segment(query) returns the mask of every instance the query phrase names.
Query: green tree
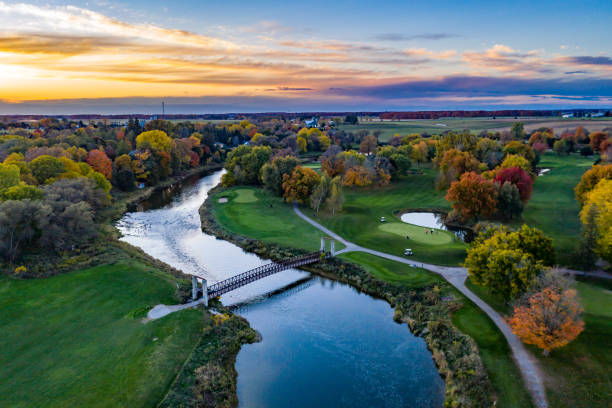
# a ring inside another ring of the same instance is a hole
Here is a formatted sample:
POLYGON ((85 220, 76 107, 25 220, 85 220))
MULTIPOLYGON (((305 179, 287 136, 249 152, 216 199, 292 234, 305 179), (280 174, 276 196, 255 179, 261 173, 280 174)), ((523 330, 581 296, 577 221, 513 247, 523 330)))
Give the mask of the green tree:
POLYGON ((516 122, 512 125, 511 132, 510 130, 513 139, 516 140, 522 140, 524 139, 526 134, 525 135, 524 124, 521 122, 516 122))
POLYGON ((38 236, 48 225, 51 208, 38 201, 22 200, 11 200, 0 202, 0 254, 5 260, 14 261, 25 247, 32 242, 36 240, 38 236))
POLYGON ((310 203, 311 207, 317 212, 319 212, 320 207, 324 204, 330 193, 331 189, 331 180, 329 176, 325 173, 323 173, 320 179, 319 183, 314 189, 310 198, 310 203))
POLYGON ((49 180, 49 179, 56 178, 65 171, 65 166, 63 162, 57 158, 52 156, 46 155, 41 155, 33 160, 30 164, 33 175, 39 184, 43 184, 49 180))
POLYGON ((554 142, 553 149, 558 155, 565 155, 569 154, 570 150, 566 139, 561 139, 554 142))
POLYGON ((283 175, 287 174, 290 175, 295 167, 299 164, 299 160, 293 156, 287 156, 283 157, 278 157, 263 165, 261 169, 261 179, 264 186, 267 190, 272 191, 275 195, 282 196, 283 192, 282 186, 283 180, 283 175))
POLYGON ((507 181, 502 184, 504 185, 496 184, 498 187, 498 200, 497 209, 499 213, 503 218, 510 219, 520 215, 524 208, 518 188, 511 182, 507 181))
POLYGON ((228 173, 224 176, 226 180, 231 179, 237 184, 256 185, 260 183, 260 176, 261 168, 269 161, 271 154, 271 148, 268 146, 256 146, 242 145, 229 152, 226 162, 226 168, 228 173))
POLYGON ((592 205, 587 208, 582 217, 582 228, 578 251, 576 258, 580 264, 582 269, 588 271, 593 270, 599 257, 597 253, 599 232, 597 223, 598 213, 597 205, 592 205))
POLYGON ((9 164, 4 164, 0 163, 0 191, 19 184, 20 180, 20 169, 17 165, 9 164))
POLYGON ((342 189, 342 180, 340 176, 336 176, 331 183, 331 190, 326 202, 328 208, 334 217, 336 212, 341 211, 343 206, 344 201, 344 197, 342 189))

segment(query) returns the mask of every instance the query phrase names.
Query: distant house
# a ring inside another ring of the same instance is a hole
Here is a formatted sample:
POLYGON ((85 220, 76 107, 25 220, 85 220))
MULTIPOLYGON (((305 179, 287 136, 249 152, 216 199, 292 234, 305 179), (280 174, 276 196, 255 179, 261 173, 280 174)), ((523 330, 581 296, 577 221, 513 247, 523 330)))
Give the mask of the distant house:
POLYGON ((305 126, 308 128, 318 128, 318 119, 314 117, 310 120, 306 120, 305 122, 305 126))
POLYGON ((572 113, 563 113, 562 116, 562 118, 570 118, 574 117, 574 114, 572 113))

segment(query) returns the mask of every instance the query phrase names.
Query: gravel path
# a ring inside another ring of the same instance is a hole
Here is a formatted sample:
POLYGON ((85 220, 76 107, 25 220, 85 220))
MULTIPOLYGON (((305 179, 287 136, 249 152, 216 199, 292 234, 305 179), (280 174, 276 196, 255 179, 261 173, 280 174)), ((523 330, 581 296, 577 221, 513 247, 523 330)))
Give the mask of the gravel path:
POLYGON ((345 245, 344 249, 335 254, 340 254, 350 252, 363 252, 391 260, 426 269, 438 273, 485 312, 494 322, 506 338, 512 350, 514 359, 522 374, 523 378, 535 404, 539 408, 548 407, 542 377, 537 360, 527 351, 522 343, 513 333, 502 317, 486 303, 472 292, 465 285, 465 281, 468 275, 466 267, 447 267, 417 262, 403 257, 389 254, 383 252, 362 247, 346 240, 303 214, 296 204, 293 209, 298 216, 321 231, 345 245))

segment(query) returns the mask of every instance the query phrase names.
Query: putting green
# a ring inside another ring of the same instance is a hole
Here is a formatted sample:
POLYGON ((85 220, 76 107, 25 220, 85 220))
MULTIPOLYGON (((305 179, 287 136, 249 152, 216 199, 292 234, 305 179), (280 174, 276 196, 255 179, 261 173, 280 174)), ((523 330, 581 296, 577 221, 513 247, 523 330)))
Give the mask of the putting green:
POLYGON ((251 189, 239 189, 234 191, 236 195, 233 199, 234 202, 239 203, 247 203, 256 202, 258 199, 255 194, 255 191, 251 189))
POLYGON ((415 241, 427 245, 444 245, 452 242, 451 233, 440 230, 435 230, 434 234, 425 233, 428 229, 410 224, 404 223, 381 223, 378 228, 383 231, 386 232, 403 237, 409 236, 410 240, 406 240, 407 244, 411 241, 415 241))

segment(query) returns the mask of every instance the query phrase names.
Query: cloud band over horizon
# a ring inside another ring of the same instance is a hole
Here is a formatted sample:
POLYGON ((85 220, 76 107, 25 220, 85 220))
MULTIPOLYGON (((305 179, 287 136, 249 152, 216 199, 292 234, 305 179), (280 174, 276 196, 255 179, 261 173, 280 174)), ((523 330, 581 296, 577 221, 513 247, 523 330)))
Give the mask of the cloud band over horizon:
POLYGON ((521 50, 496 43, 481 50, 449 46, 465 38, 465 34, 435 32, 413 33, 380 33, 367 39, 351 40, 312 35, 306 31, 283 29, 281 25, 263 21, 249 26, 232 27, 231 34, 206 34, 147 23, 132 23, 95 11, 73 6, 46 6, 0 3, 0 113, 71 113, 64 110, 98 109, 117 114, 129 108, 138 111, 152 108, 161 99, 177 100, 176 109, 207 109, 212 112, 267 111, 350 110, 392 110, 506 107, 542 108, 574 106, 612 107, 612 58, 605 54, 588 55, 578 50, 572 53, 539 49, 521 50), (432 49, 422 45, 436 43, 432 49), (107 105, 112 99, 115 108, 107 105))

